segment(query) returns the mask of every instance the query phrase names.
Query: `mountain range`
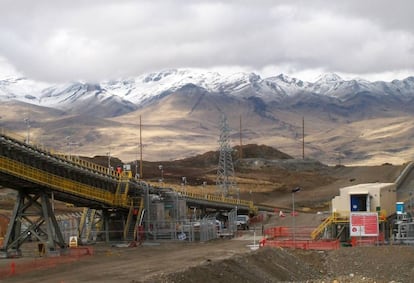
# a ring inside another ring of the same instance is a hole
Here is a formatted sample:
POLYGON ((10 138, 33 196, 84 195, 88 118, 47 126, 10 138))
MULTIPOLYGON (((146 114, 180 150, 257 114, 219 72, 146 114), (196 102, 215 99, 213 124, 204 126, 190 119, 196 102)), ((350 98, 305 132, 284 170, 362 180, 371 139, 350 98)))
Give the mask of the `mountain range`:
POLYGON ((313 82, 308 82, 282 74, 264 79, 254 73, 238 73, 227 75, 200 70, 182 69, 172 69, 142 75, 134 78, 105 81, 97 83, 77 82, 61 84, 51 84, 24 78, 9 78, 0 80, 0 125, 47 147, 82 155, 116 155, 125 160, 136 160, 138 153, 140 116, 144 160, 168 160, 181 158, 218 148, 219 120, 223 114, 227 117, 231 132, 232 143, 237 146, 241 137, 244 143, 267 144, 298 158, 302 157, 302 134, 304 129, 305 156, 329 163, 353 164, 387 162, 399 163, 411 160, 413 152, 411 140, 414 134, 412 122, 414 111, 414 77, 388 82, 379 81, 371 82, 361 79, 345 80, 335 74, 325 74, 313 82))

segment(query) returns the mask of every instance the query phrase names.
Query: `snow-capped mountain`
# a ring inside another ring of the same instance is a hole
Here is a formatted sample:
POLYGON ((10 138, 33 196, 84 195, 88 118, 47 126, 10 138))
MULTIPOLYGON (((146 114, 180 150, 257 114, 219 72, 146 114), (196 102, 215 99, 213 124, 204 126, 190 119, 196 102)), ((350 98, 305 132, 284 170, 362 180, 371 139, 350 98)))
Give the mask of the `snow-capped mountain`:
POLYGON ((242 97, 255 95, 260 96, 273 95, 274 91, 257 75, 253 73, 237 73, 226 76, 221 75, 215 72, 206 72, 190 70, 178 70, 174 69, 161 72, 142 75, 132 79, 111 81, 101 83, 103 88, 116 95, 137 105, 144 104, 155 97, 167 92, 171 93, 187 85, 193 85, 202 88, 211 93, 219 93, 242 97))
POLYGON ((76 83, 54 86, 50 86, 42 90, 39 98, 38 99, 38 105, 41 105, 68 111, 80 114, 87 113, 90 115, 99 117, 106 116, 116 116, 124 114, 131 111, 136 110, 136 106, 127 100, 125 100, 120 96, 111 93, 104 89, 98 84, 93 84, 81 83, 76 83))
POLYGON ((145 143, 154 145, 154 151, 164 147, 162 159, 168 151, 172 158, 191 154, 200 153, 208 142, 214 149, 218 137, 213 133, 217 128, 218 118, 225 113, 232 122, 237 124, 241 115, 245 122, 244 139, 276 146, 290 154, 297 152, 297 142, 300 122, 305 115, 312 125, 310 155, 320 159, 329 159, 338 151, 351 160, 371 158, 376 150, 388 158, 398 152, 402 156, 409 154, 412 147, 409 143, 414 137, 414 129, 410 122, 414 115, 414 77, 388 82, 371 82, 361 79, 345 80, 335 74, 324 74, 312 83, 282 74, 265 78, 253 73, 236 73, 228 75, 200 70, 172 69, 129 78, 105 81, 98 83, 74 82, 63 84, 47 84, 24 78, 11 78, 0 80, 0 124, 23 133, 28 129, 22 118, 24 114, 31 120, 30 132, 37 135, 54 147, 68 136, 75 137, 87 154, 97 150, 98 144, 104 152, 110 143, 116 143, 127 155, 136 150, 129 145, 136 145, 138 116, 145 116, 147 126, 145 131, 152 131, 145 143), (189 153, 184 145, 189 143, 194 151, 189 153), (379 150, 380 146, 391 147, 379 150))
POLYGON ((29 79, 23 78, 7 78, 9 79, 0 80, 0 101, 11 100, 16 100, 33 104, 39 104, 39 99, 43 90, 49 87, 49 84, 34 81, 29 79))
POLYGON ((205 72, 200 70, 172 69, 138 76, 134 78, 105 81, 98 84, 92 84, 77 82, 58 85, 52 85, 38 82, 24 78, 9 79, 0 81, 0 100, 15 100, 41 106, 56 108, 63 110, 73 110, 87 104, 97 106, 111 102, 128 109, 116 112, 122 114, 129 110, 134 110, 161 96, 172 94, 184 86, 191 85, 204 89, 210 93, 226 95, 241 99, 256 97, 262 100, 266 103, 279 102, 288 97, 306 93, 332 97, 344 101, 356 94, 370 93, 376 96, 383 96, 390 95, 399 96, 403 99, 411 98, 414 92, 414 77, 410 77, 404 80, 395 80, 391 82, 371 82, 361 79, 345 80, 335 74, 326 74, 321 76, 314 82, 307 82, 281 74, 277 76, 263 79, 259 75, 252 73, 237 73, 230 75, 224 75, 214 72, 205 72))

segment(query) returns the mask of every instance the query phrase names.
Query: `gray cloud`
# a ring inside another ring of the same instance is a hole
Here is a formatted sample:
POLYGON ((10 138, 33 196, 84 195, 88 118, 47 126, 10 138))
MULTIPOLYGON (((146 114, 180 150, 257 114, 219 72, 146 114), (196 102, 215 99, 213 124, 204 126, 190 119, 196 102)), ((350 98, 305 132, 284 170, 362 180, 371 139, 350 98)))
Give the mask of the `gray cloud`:
POLYGON ((410 12, 414 10, 410 1, 399 1, 391 5, 389 1, 304 1, 189 1, 185 2, 176 0, 162 1, 107 0, 103 1, 10 1, 6 0, 0 12, 0 59, 0 64, 10 64, 25 76, 46 81, 98 80, 138 75, 145 72, 168 68, 195 67, 199 68, 238 67, 248 70, 269 70, 299 73, 317 71, 336 72, 361 76, 379 73, 388 74, 411 73, 414 68, 414 32, 410 12))

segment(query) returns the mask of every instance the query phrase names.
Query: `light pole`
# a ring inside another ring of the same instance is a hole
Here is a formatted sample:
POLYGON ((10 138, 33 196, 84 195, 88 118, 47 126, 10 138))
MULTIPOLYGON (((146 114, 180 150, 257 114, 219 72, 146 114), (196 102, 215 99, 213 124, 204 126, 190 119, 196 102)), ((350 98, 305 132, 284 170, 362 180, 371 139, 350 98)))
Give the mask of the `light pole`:
POLYGON ((70 138, 71 138, 70 136, 66 136, 65 138, 66 140, 66 144, 68 148, 67 149, 67 153, 70 157, 71 154, 71 152, 70 143, 71 143, 70 138))
POLYGON ((135 179, 139 179, 138 168, 138 160, 135 160, 135 179))
POLYGON ((186 185, 187 181, 186 176, 185 178, 183 175, 182 180, 183 191, 186 193, 186 185))
POLYGON ((27 131, 26 144, 30 144, 30 122, 29 118, 25 118, 24 121, 25 122, 27 127, 27 131))
POLYGON ((296 247, 296 233, 295 212, 295 193, 300 191, 302 189, 299 187, 295 187, 297 188, 292 189, 292 211, 293 233, 293 243, 295 249, 296 247))
POLYGON ((205 199, 206 194, 205 196, 205 191, 207 183, 206 181, 203 181, 202 194, 205 199))
POLYGON ((161 173, 161 176, 160 183, 164 182, 163 181, 163 165, 160 165, 158 166, 161 173))
POLYGON ((111 171, 111 163, 110 162, 111 158, 111 154, 109 150, 106 154, 107 154, 108 160, 108 173, 112 172, 111 171))
POLYGON ((136 160, 135 161, 135 177, 136 179, 140 179, 138 172, 138 162, 139 148, 139 144, 137 144, 136 160))

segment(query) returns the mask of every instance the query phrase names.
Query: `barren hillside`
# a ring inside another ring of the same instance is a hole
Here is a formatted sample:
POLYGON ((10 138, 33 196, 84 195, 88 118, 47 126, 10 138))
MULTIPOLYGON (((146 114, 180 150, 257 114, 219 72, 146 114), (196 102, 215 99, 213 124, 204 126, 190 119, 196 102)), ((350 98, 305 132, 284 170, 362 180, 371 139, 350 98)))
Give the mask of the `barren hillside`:
MULTIPOLYGON (((375 166, 345 166, 341 165, 329 166, 318 161, 309 159, 296 159, 274 148, 262 145, 251 144, 243 147, 243 159, 238 158, 239 147, 235 147, 233 158, 235 173, 235 180, 240 191, 240 198, 271 206, 282 207, 291 207, 291 189, 300 186, 302 190, 297 199, 299 209, 312 210, 328 210, 330 200, 339 193, 339 188, 361 183, 382 182, 394 182, 405 165, 394 165, 387 163, 375 166)), ((215 186, 219 155, 218 151, 211 151, 193 157, 172 161, 143 162, 143 169, 144 180, 152 181, 155 185, 170 186, 181 186, 183 175, 187 180, 187 187, 200 192, 203 188, 213 193, 217 191, 215 186), (158 182, 161 177, 161 171, 158 166, 162 164, 164 181, 162 184, 158 182), (203 186, 204 181, 207 185, 203 186)), ((92 159, 106 167, 107 157, 101 156, 92 159)), ((111 160, 115 166, 123 162, 118 159, 111 160)), ((135 172, 136 163, 132 161, 132 171, 135 172)))

